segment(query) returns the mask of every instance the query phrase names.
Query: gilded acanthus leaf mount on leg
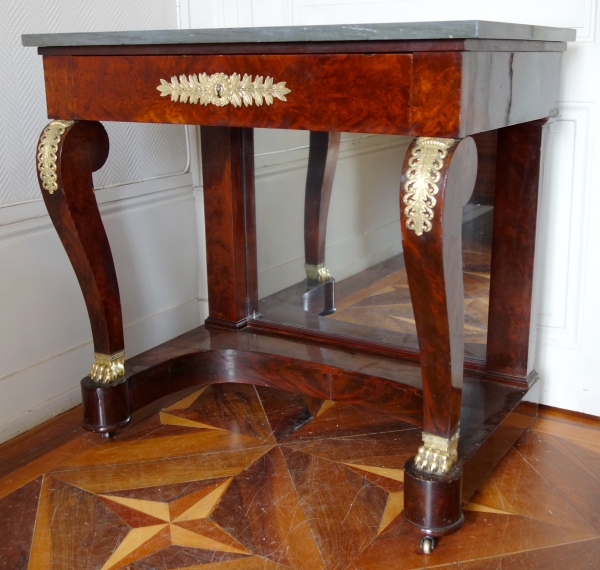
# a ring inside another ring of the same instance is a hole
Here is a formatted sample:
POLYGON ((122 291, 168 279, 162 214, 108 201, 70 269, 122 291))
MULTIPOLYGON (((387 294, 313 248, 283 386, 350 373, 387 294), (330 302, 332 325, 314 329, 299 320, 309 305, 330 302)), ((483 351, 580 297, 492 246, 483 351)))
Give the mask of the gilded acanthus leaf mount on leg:
POLYGON ((420 236, 424 233, 431 231, 434 217, 434 211, 437 201, 435 197, 439 191, 438 182, 440 178, 440 171, 443 167, 448 151, 455 141, 451 139, 419 137, 412 150, 407 169, 403 200, 405 207, 404 212, 406 216, 406 227, 420 236))
POLYGON ((37 158, 38 162, 38 171, 42 187, 51 194, 58 190, 57 169, 57 159, 58 149, 62 136, 65 132, 75 121, 69 120, 53 120, 45 128, 39 141, 37 158))

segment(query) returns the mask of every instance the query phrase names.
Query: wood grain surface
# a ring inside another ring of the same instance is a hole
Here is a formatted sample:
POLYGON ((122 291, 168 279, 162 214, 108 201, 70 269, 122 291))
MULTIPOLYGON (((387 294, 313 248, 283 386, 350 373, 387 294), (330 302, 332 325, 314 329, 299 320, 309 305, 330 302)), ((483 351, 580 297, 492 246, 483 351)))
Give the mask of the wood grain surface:
POLYGON ((418 139, 414 140, 408 148, 404 162, 400 196, 402 243, 408 281, 416 325, 423 378, 424 412, 424 431, 445 438, 451 437, 459 426, 460 404, 464 357, 464 314, 462 256, 461 240, 462 210, 473 190, 477 169, 477 153, 474 141, 470 138, 466 138, 450 147, 439 171, 438 189, 431 230, 418 235, 413 229, 408 228, 407 208, 404 200, 413 151, 418 145, 418 139))
MULTIPOLYGON (((161 56, 70 57, 73 86, 73 104, 76 116, 90 120, 103 120, 193 124, 216 126, 273 128, 363 132, 410 132, 410 78, 411 56, 406 54, 346 55, 303 55, 161 56), (157 87, 162 79, 169 81, 174 76, 218 73, 272 77, 276 83, 283 81, 290 90, 286 102, 276 99, 272 105, 234 107, 230 105, 222 107, 173 102, 170 97, 161 97, 157 87)), ((48 83, 47 98, 49 116, 62 116, 65 102, 64 92, 60 87, 52 91, 52 84, 48 83)), ((53 74, 54 66, 64 70, 64 56, 51 56, 46 63, 47 74, 53 74)))
POLYGON ((495 186, 493 242, 490 283, 490 303, 486 369, 525 378, 533 366, 534 343, 535 331, 533 327, 532 312, 537 312, 534 285, 534 270, 535 246, 542 139, 542 130, 545 120, 506 128, 498 131, 497 165, 495 186))
MULTIPOLYGON (((212 570, 341 569, 415 570, 430 567, 493 570, 500 567, 522 570, 588 570, 600 564, 600 539, 597 462, 600 455, 600 424, 597 419, 581 423, 576 415, 550 410, 527 431, 474 495, 464 498, 464 530, 443 538, 427 559, 418 549, 419 538, 402 520, 407 475, 402 467, 418 443, 421 429, 369 404, 368 399, 344 402, 257 386, 230 384, 197 390, 112 441, 83 434, 69 454, 49 448, 41 459, 46 468, 36 472, 27 462, 30 442, 35 445, 37 431, 0 448, 0 463, 19 446, 22 459, 11 476, 19 485, 0 497, 0 565, 13 569, 54 567, 173 570, 181 567, 212 570)), ((43 430, 59 439, 70 437, 70 426, 60 418, 43 425, 43 430)), ((215 336, 249 336, 216 331, 215 336)), ((7 477, 0 479, 1 490, 7 489, 7 477)))
POLYGON ((310 131, 309 152, 305 193, 304 222, 304 237, 305 263, 317 266, 325 262, 325 250, 327 223, 329 207, 338 157, 341 134, 340 132, 326 132, 310 131))
POLYGON ((207 258, 209 321, 213 326, 236 328, 244 325, 247 316, 255 311, 258 303, 257 292, 254 197, 254 141, 252 129, 242 129, 222 127, 202 127, 201 132, 207 258))
POLYGON ((109 355, 124 350, 122 315, 117 278, 109 242, 102 221, 94 193, 92 173, 102 167, 108 156, 109 142, 105 129, 99 122, 77 121, 63 133, 58 146, 56 170, 58 189, 52 194, 43 188, 40 180, 40 190, 51 219, 64 247, 79 282, 86 305, 91 326, 95 352, 109 355))

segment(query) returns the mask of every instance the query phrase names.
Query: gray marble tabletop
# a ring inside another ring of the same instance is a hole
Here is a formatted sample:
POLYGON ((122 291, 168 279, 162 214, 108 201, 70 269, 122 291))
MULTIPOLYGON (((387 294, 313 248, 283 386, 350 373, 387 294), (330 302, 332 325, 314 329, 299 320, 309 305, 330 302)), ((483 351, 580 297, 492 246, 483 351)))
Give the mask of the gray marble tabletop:
POLYGON ((23 34, 22 39, 23 46, 51 47, 58 46, 200 44, 229 43, 293 42, 325 42, 348 41, 470 39, 568 41, 574 41, 576 33, 574 29, 473 20, 465 21, 392 23, 312 26, 211 29, 196 29, 79 33, 41 34, 23 34))

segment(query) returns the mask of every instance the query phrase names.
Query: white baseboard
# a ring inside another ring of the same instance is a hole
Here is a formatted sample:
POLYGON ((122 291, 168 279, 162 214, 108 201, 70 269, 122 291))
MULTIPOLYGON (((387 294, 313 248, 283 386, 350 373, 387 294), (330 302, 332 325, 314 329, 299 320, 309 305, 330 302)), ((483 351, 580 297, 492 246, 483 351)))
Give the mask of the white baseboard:
POLYGON ((0 383, 1 402, 0 407, 0 444, 26 431, 81 403, 79 381, 85 374, 84 370, 89 367, 93 350, 91 343, 78 347, 4 378, 0 383), (19 410, 16 414, 8 416, 11 410, 19 410))
MULTIPOLYGON (((97 201, 100 205, 128 200, 175 189, 192 187, 192 174, 187 173, 144 181, 134 182, 117 186, 100 189, 96 192, 97 201)), ((4 233, 14 231, 15 226, 22 231, 32 227, 39 228, 39 232, 51 227, 51 222, 48 216, 47 211, 41 196, 37 199, 24 202, 0 205, 0 228, 7 228, 0 231, 0 238, 4 233), (37 219, 38 223, 22 224, 26 222, 32 222, 37 219)), ((129 203, 124 203, 123 207, 127 208, 129 203)), ((135 200, 130 202, 135 205, 135 200)), ((101 212, 104 213, 101 205, 101 212)))
MULTIPOLYGON (((93 358, 93 347, 90 341, 10 375, 0 380, 0 444, 40 424, 81 403, 79 382, 87 373, 93 358), (8 414, 15 409, 20 411, 13 415, 8 414)), ((202 324, 208 313, 206 302, 193 299, 179 305, 165 310, 125 326, 125 343, 128 357, 134 356, 202 324)))
MULTIPOLYGON (((398 200, 402 160, 411 139, 406 137, 365 136, 342 141, 327 225, 326 265, 333 277, 338 280, 344 279, 401 252, 401 245, 398 200), (379 174, 376 183, 372 175, 373 171, 379 174)), ((305 276, 304 264, 303 215, 308 148, 299 148, 290 151, 267 154, 257 157, 257 238, 259 299, 303 280, 305 276)))
MULTIPOLYGON (((367 233, 327 247, 326 259, 333 261, 326 263, 332 277, 339 281, 343 280, 400 253, 402 249, 401 242, 399 238, 399 223, 392 223, 382 227, 374 229, 367 233), (367 252, 357 257, 355 252, 367 252)), ((300 257, 284 264, 261 273, 259 277, 259 298, 263 298, 305 278, 304 257, 300 257)))

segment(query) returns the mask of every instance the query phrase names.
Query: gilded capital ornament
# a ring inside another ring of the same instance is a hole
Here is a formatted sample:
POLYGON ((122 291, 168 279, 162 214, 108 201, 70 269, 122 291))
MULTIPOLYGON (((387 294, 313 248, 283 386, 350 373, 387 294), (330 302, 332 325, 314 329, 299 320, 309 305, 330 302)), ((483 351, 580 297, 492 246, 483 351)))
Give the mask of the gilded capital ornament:
POLYGON ((100 353, 94 353, 95 358, 95 362, 92 364, 89 375, 92 380, 101 383, 111 383, 121 378, 125 375, 125 369, 124 365, 125 359, 125 351, 121 351, 119 352, 108 355, 100 353))
POLYGON ((440 178, 440 171, 443 167, 448 151, 455 141, 454 139, 419 137, 412 149, 407 169, 403 200, 405 207, 404 212, 407 218, 406 227, 420 236, 432 229, 432 222, 435 215, 434 211, 437 201, 435 197, 439 191, 438 182, 440 178))
POLYGON ((256 105, 261 106, 263 102, 267 105, 273 104, 275 98, 286 102, 285 94, 291 93, 284 82, 274 83, 273 78, 269 77, 256 76, 254 80, 247 73, 242 77, 236 73, 229 76, 223 73, 210 74, 188 75, 173 76, 170 83, 163 79, 159 79, 161 83, 157 88, 161 93, 161 97, 170 96, 172 101, 176 102, 207 105, 211 104, 219 107, 231 104, 235 107, 256 105))
POLYGON ((414 460, 416 468, 421 471, 433 474, 441 475, 448 474, 458 459, 457 449, 459 437, 459 430, 450 438, 445 438, 424 432, 422 433, 423 445, 419 448, 414 460))
POLYGON ((37 156, 39 176, 43 188, 52 194, 58 189, 57 172, 57 157, 58 147, 62 136, 65 132, 75 121, 70 120, 52 120, 44 130, 40 139, 37 156))
POLYGON ((326 267, 324 263, 316 265, 310 264, 305 264, 305 269, 308 280, 315 282, 322 283, 331 279, 330 274, 326 267))

